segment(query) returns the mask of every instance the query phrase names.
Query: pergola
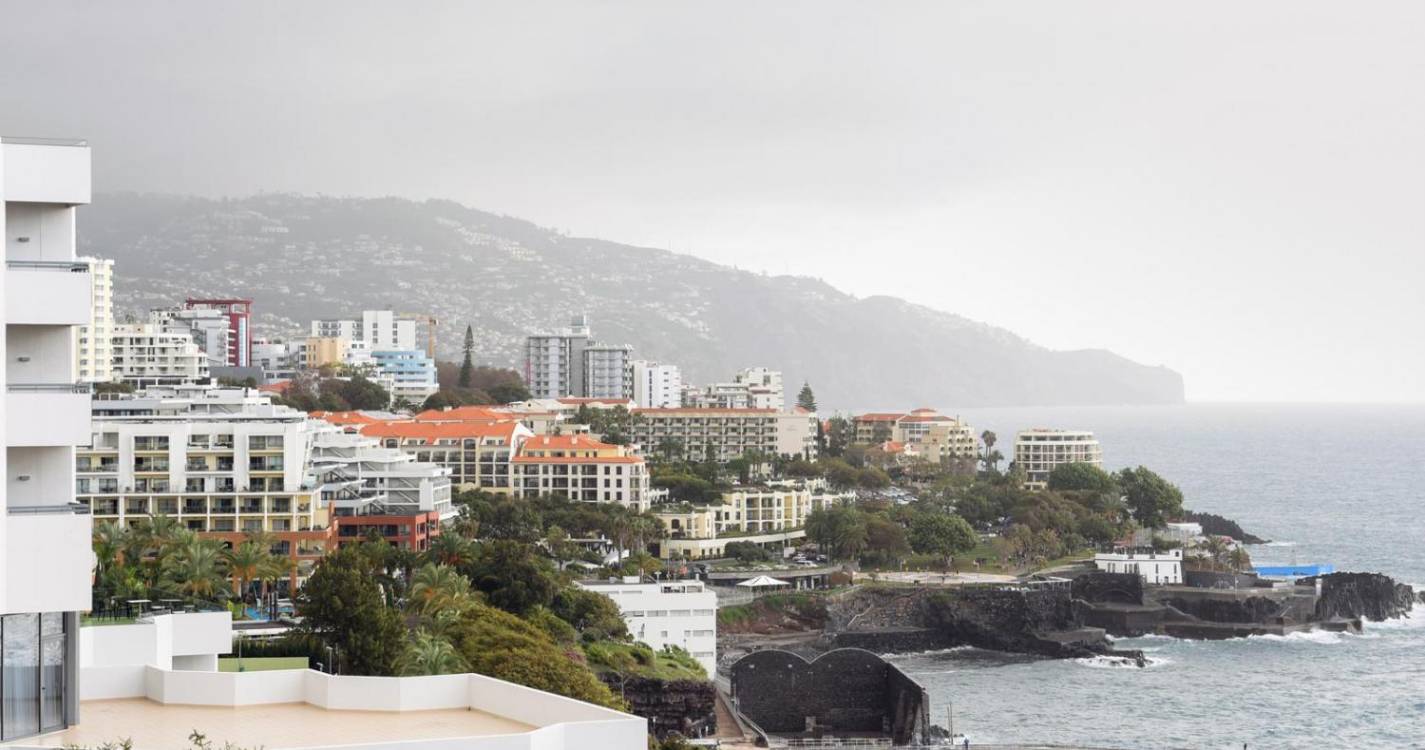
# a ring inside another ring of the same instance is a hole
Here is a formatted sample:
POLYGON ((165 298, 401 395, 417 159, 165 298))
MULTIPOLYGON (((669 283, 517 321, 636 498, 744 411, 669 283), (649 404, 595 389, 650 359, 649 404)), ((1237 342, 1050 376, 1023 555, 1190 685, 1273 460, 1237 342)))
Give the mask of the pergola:
POLYGON ((755 595, 767 590, 772 590, 786 588, 792 586, 790 582, 765 575, 759 575, 755 577, 738 583, 735 586, 751 589, 755 595))

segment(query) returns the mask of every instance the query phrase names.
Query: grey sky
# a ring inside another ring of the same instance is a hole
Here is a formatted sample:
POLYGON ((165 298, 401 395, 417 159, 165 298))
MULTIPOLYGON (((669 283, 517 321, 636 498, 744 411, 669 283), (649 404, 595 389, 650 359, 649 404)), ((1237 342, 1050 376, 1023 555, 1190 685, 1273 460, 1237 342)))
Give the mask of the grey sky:
POLYGON ((0 8, 0 133, 88 136, 94 144, 97 188, 236 195, 262 190, 449 198, 578 233, 684 251, 741 267, 818 276, 855 294, 892 294, 1001 325, 1054 348, 1100 347, 1184 372, 1190 399, 1425 401, 1425 44, 1425 3, 1198 2, 672 3, 644 3, 7 3, 0 8))

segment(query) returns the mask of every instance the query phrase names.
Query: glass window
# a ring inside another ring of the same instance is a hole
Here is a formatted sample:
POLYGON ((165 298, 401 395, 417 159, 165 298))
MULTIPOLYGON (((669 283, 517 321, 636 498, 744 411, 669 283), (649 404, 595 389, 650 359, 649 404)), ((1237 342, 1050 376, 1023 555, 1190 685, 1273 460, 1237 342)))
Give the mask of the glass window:
POLYGON ((38 709, 40 681, 39 652, 39 615, 32 613, 8 615, 3 617, 3 643, 0 647, 0 663, 3 667, 3 680, 0 684, 0 725, 3 729, 3 739, 9 739, 39 733, 39 713, 38 709))

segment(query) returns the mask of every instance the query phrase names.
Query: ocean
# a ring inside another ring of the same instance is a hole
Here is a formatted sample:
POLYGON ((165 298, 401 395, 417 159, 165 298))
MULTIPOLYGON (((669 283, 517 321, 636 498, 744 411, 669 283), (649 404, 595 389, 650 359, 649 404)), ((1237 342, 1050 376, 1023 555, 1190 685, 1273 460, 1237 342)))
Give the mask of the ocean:
MULTIPOLYGON (((932 721, 969 735, 972 744, 1046 742, 1120 748, 1387 748, 1425 748, 1425 605, 1418 605, 1410 619, 1367 624, 1364 634, 1309 633, 1218 641, 1191 641, 1160 637, 1119 639, 1118 647, 1143 649, 1151 661, 1145 669, 1117 665, 1111 659, 1041 660, 967 649, 898 656, 892 659, 929 688, 932 721)), ((1016 430, 1041 426, 1094 430, 1103 446, 1106 468, 1146 465, 1182 488, 1188 508, 1224 515, 1272 543, 1249 548, 1256 564, 1327 562, 1340 571, 1380 572, 1425 591, 1425 406, 1191 404, 1172 407, 985 409, 959 412, 978 431, 995 430, 1008 457, 1016 430)))

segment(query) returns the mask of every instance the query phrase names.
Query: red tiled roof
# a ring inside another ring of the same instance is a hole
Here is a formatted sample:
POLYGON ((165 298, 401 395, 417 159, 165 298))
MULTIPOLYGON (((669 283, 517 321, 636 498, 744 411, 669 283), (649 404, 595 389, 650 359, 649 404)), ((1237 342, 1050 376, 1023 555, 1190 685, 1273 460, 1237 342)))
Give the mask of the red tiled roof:
POLYGON ((289 390, 292 385, 292 380, 281 380, 270 383, 262 384, 258 386, 258 392, 284 394, 289 390))
POLYGON ((903 452, 906 447, 903 442, 895 441, 885 441, 880 445, 881 450, 888 453, 896 453, 903 452))
POLYGON ((362 426, 361 434, 374 437, 419 438, 430 440, 449 438, 501 437, 510 438, 519 426, 518 422, 511 420, 500 422, 377 422, 362 426))
POLYGON ((854 421, 866 421, 870 422, 883 421, 889 421, 894 422, 908 415, 901 413, 867 413, 869 414, 860 415, 853 418, 854 421))
POLYGON ((314 411, 309 413, 310 417, 323 420, 331 424, 340 426, 358 424, 369 424, 381 421, 360 411, 341 411, 337 412, 325 411, 314 411))
POLYGON ((636 414, 663 415, 661 414, 674 415, 703 416, 720 414, 743 415, 772 415, 780 413, 774 409, 736 408, 706 408, 684 407, 670 407, 666 408, 638 408, 631 410, 636 414))
POLYGON ((574 449, 597 450, 613 450, 619 447, 615 445, 598 441, 586 435, 580 434, 572 435, 541 435, 528 438, 524 444, 524 450, 569 450, 574 449))
POLYGON ((536 464, 542 463, 563 464, 605 463, 616 464, 631 464, 644 463, 644 458, 637 456, 566 456, 554 457, 530 456, 521 454, 511 459, 513 463, 536 464))
POLYGON ((488 421, 515 419, 515 415, 508 411, 486 406, 476 406, 472 405, 440 410, 436 409, 426 410, 419 413, 414 417, 415 421, 422 422, 488 421))

